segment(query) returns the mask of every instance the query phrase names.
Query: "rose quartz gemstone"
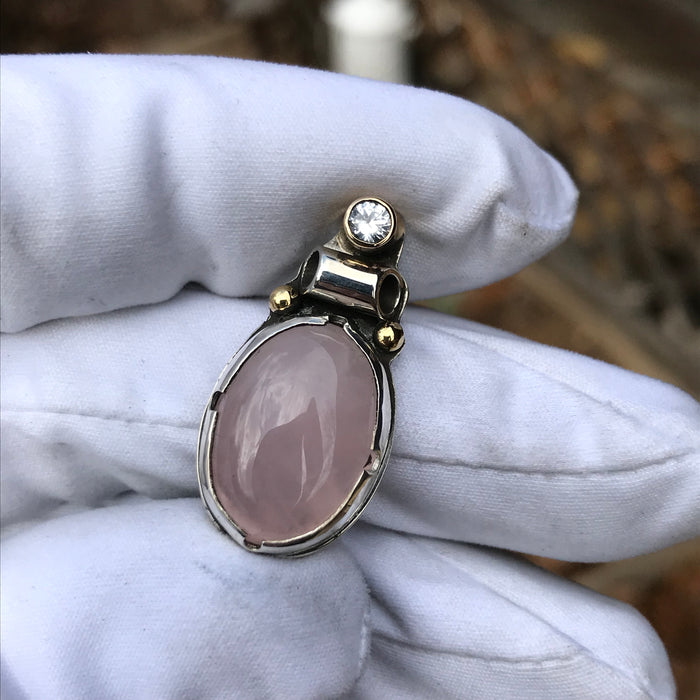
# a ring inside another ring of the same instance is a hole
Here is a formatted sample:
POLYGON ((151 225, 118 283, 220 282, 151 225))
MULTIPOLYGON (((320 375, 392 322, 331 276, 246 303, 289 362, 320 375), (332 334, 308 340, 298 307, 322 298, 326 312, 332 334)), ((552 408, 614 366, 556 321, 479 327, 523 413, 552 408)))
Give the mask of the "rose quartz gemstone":
POLYGON ((247 359, 216 405, 217 415, 211 451, 211 474, 213 490, 222 507, 252 543, 286 540, 313 531, 333 516, 345 503, 360 479, 370 456, 377 410, 377 393, 373 371, 365 354, 339 326, 328 323, 323 326, 301 325, 283 331, 264 343, 247 359))

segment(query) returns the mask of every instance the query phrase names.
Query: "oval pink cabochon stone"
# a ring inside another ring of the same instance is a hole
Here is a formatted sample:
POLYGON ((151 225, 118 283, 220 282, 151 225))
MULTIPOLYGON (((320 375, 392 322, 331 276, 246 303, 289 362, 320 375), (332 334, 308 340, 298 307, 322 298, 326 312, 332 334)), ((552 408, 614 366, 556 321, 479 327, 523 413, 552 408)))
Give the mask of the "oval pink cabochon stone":
POLYGON ((216 405, 218 415, 213 434, 210 461, 212 486, 219 503, 252 543, 286 540, 311 532, 332 517, 347 500, 360 479, 371 452, 378 401, 374 374, 366 355, 339 326, 328 323, 322 326, 300 325, 280 332, 264 343, 246 360, 216 405))

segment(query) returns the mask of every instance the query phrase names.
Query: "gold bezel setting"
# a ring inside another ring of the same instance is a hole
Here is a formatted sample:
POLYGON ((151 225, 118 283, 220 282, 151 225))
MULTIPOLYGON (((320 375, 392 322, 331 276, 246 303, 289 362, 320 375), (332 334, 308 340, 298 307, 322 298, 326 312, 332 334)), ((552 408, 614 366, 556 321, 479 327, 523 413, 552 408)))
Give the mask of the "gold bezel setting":
POLYGON ((397 231, 397 217, 395 212, 391 206, 385 201, 375 197, 362 197, 352 202, 347 208, 343 220, 343 227, 345 235, 352 246, 358 249, 365 251, 377 250, 386 246, 394 239, 397 231), (385 234, 380 238, 376 240, 368 240, 362 237, 357 228, 351 221, 353 214, 359 207, 366 203, 372 205, 386 212, 389 217, 389 224, 385 234))

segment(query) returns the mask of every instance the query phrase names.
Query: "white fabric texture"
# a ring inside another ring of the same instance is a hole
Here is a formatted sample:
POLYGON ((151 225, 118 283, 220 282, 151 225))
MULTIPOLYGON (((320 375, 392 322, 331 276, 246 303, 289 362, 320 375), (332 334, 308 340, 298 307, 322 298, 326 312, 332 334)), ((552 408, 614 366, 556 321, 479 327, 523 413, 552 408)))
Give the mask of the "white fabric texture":
POLYGON ((575 190, 563 170, 511 125, 475 105, 446 95, 306 70, 284 70, 270 65, 210 58, 67 57, 2 57, 2 220, 5 251, 2 263, 2 331, 16 331, 49 319, 99 312, 171 298, 187 282, 198 281, 216 293, 231 296, 266 295, 279 281, 289 279, 312 246, 327 241, 326 226, 352 199, 369 193, 388 199, 412 225, 401 266, 415 300, 480 286, 516 271, 548 250, 567 234, 575 203, 575 190))
POLYGON ((673 698, 673 682, 662 644, 635 610, 555 577, 498 548, 580 561, 611 560, 652 550, 700 534, 700 406, 676 387, 462 320, 411 307, 404 316, 408 345, 392 367, 397 391, 396 444, 384 481, 361 522, 324 551, 296 562, 250 555, 215 530, 198 502, 194 458, 198 420, 220 369, 267 313, 264 300, 229 298, 262 294, 288 277, 343 204, 364 193, 392 200, 408 221, 402 269, 416 297, 453 292, 501 278, 543 254, 565 236, 575 207, 575 190, 561 168, 508 123, 478 107, 442 94, 306 70, 214 58, 45 56, 2 58, 2 493, 2 684, 6 698, 625 698, 673 698), (180 291, 190 281, 207 287, 180 291))

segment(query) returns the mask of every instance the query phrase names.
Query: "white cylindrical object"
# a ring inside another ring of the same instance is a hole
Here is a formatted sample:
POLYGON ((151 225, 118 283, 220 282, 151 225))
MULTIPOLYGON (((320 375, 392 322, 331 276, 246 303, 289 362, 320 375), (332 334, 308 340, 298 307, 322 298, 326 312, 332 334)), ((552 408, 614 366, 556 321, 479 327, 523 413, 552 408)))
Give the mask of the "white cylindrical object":
POLYGON ((332 0, 326 8, 325 16, 329 29, 329 56, 331 69, 338 72, 391 82, 410 83, 410 66, 409 43, 414 34, 415 17, 410 4, 407 0, 332 0))

